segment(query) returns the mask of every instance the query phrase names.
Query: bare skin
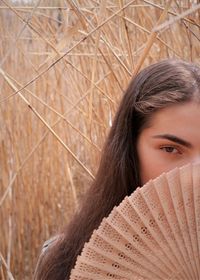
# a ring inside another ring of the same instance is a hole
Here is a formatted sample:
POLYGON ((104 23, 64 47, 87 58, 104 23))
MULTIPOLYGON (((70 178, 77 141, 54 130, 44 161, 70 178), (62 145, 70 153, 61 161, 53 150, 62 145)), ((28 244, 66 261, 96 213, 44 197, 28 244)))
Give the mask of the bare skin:
POLYGON ((162 173, 170 170, 176 167, 182 166, 190 162, 200 162, 200 104, 192 102, 170 106, 159 111, 154 114, 147 128, 144 128, 138 139, 137 147, 140 165, 141 176, 142 184, 158 176, 162 173))

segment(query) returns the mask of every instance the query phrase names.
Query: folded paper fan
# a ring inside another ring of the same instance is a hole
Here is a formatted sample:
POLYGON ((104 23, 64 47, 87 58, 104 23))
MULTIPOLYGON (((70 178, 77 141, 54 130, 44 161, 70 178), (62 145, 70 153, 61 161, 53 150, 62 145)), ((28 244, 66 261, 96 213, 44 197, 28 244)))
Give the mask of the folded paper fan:
POLYGON ((78 258, 75 266, 71 273, 70 280, 104 280, 111 279, 122 280, 167 279, 196 280, 200 279, 200 164, 190 164, 180 168, 177 168, 150 181, 142 187, 135 190, 133 194, 123 200, 120 205, 114 208, 108 217, 103 219, 98 229, 94 231, 88 243, 86 243, 81 254, 78 258))

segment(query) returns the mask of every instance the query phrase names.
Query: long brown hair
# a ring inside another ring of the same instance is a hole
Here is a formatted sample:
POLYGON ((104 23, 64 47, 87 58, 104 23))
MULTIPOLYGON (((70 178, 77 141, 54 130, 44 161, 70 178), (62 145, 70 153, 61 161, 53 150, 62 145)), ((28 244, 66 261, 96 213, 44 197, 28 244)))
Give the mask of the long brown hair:
POLYGON ((172 104, 200 99, 200 68, 193 64, 178 60, 164 60, 146 68, 133 78, 126 91, 120 105, 103 150, 99 169, 94 182, 85 197, 80 210, 73 218, 61 235, 61 237, 47 252, 38 267, 35 279, 42 280, 60 280, 69 279, 71 270, 75 264, 77 256, 81 253, 84 243, 88 241, 94 229, 98 227, 103 217, 108 216, 114 206, 119 204, 126 195, 130 195, 140 184, 140 180, 139 167, 136 148, 137 137, 154 112, 172 104))

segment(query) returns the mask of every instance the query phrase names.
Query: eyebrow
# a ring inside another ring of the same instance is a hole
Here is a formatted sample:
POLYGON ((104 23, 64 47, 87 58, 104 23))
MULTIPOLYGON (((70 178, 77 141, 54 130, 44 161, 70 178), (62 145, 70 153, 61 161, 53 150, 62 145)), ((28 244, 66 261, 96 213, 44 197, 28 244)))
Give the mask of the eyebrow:
POLYGON ((159 134, 161 135, 156 135, 152 137, 155 138, 166 139, 179 144, 184 146, 188 148, 191 148, 192 146, 192 144, 174 135, 168 134, 159 134))

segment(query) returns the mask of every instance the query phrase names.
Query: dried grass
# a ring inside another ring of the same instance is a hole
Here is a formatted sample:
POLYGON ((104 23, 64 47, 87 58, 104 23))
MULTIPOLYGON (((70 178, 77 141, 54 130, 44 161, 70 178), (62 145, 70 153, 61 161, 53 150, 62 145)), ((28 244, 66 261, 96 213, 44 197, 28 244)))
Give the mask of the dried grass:
POLYGON ((0 8, 0 81, 1 85, 0 104, 0 123, 1 127, 0 140, 1 149, 0 154, 0 257, 2 261, 0 268, 0 279, 31 279, 36 260, 41 244, 67 222, 77 207, 82 196, 88 188, 95 175, 100 158, 100 152, 119 102, 132 75, 151 63, 169 57, 176 57, 200 63, 200 31, 199 8, 195 0, 191 1, 122 1, 63 0, 53 1, 33 1, 25 5, 21 2, 17 5, 10 1, 2 0, 0 8))

